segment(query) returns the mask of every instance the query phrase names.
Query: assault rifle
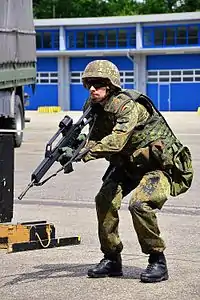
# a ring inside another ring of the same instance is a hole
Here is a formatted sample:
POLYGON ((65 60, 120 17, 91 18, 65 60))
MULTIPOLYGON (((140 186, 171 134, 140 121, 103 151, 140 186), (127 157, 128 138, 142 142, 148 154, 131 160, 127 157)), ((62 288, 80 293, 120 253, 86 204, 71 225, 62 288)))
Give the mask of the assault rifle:
POLYGON ((22 199, 30 188, 34 186, 41 186, 51 178, 55 176, 60 172, 64 170, 65 174, 70 172, 73 171, 72 164, 73 162, 80 161, 83 156, 90 150, 86 148, 84 151, 80 152, 86 143, 86 139, 79 143, 77 148, 77 140, 79 135, 84 127, 88 124, 95 118, 95 114, 91 112, 93 107, 89 106, 77 122, 73 125, 73 119, 69 116, 67 114, 59 124, 59 129, 46 145, 45 153, 45 157, 39 165, 31 175, 31 181, 25 189, 18 198, 20 200, 22 199), (61 154, 59 149, 63 148, 65 147, 69 147, 75 150, 74 151, 72 157, 68 160, 66 164, 61 167, 54 173, 42 181, 41 180, 53 164, 57 161, 61 154), (53 143, 58 139, 61 134, 62 138, 58 141, 53 148, 53 143))

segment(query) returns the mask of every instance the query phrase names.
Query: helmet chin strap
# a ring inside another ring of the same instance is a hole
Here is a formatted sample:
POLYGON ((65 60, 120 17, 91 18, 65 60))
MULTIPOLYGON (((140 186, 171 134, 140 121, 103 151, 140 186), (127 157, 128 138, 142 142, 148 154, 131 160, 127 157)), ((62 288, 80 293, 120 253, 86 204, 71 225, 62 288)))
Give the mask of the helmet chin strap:
POLYGON ((109 86, 107 86, 106 89, 106 94, 104 98, 100 101, 98 102, 102 105, 104 105, 108 99, 111 93, 111 90, 109 86))

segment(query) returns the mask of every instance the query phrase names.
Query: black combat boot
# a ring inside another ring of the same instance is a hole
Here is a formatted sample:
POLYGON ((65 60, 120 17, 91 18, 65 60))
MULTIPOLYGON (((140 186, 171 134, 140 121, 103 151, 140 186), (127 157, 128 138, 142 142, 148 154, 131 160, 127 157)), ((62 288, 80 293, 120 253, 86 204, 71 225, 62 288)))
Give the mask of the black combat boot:
POLYGON ((119 253, 118 255, 112 256, 107 256, 105 255, 103 259, 97 265, 92 268, 88 270, 88 276, 92 278, 112 277, 117 276, 121 276, 123 275, 122 270, 122 263, 121 256, 119 253))
POLYGON ((163 280, 167 280, 168 278, 168 272, 166 260, 164 255, 163 252, 159 253, 159 252, 155 253, 150 254, 148 262, 150 262, 149 263, 146 269, 141 275, 140 277, 142 282, 152 283, 155 282, 159 282, 163 280))

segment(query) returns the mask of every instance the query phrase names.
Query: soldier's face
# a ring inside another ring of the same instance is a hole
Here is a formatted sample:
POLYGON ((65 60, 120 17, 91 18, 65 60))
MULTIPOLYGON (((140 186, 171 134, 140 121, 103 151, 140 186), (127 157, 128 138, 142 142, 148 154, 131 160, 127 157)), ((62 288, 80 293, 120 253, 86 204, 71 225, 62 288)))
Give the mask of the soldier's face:
POLYGON ((89 80, 86 85, 90 93, 91 98, 93 101, 94 102, 100 102, 106 97, 108 88, 107 83, 103 81, 97 80, 89 80))
POLYGON ((89 89, 91 97, 94 102, 99 102, 103 100, 106 96, 107 92, 107 88, 105 87, 96 88, 93 86, 91 86, 90 91, 89 89))

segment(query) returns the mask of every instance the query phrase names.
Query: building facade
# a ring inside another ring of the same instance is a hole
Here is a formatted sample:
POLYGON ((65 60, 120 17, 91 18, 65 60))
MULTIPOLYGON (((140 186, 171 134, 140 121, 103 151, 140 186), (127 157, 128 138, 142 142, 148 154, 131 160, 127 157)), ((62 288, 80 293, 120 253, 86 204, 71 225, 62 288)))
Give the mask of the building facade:
POLYGON ((26 90, 30 95, 30 99, 28 109, 34 110, 41 106, 61 106, 62 110, 81 110, 84 102, 88 95, 88 91, 81 85, 81 75, 86 65, 91 61, 97 59, 108 59, 117 65, 120 71, 122 88, 134 88, 148 95, 153 101, 157 108, 163 111, 195 111, 200 105, 200 12, 187 13, 116 17, 92 18, 58 19, 35 20, 37 48, 37 82, 35 94, 33 94, 30 88, 26 86, 26 90))

